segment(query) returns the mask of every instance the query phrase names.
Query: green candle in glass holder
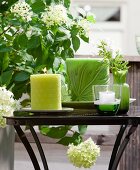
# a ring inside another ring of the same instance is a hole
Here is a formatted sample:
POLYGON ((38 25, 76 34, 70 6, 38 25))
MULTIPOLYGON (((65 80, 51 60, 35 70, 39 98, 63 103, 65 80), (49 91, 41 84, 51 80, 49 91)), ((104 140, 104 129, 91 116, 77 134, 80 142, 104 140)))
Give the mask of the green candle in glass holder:
POLYGON ((94 102, 95 105, 97 109, 99 114, 104 115, 112 115, 116 114, 119 108, 120 103, 121 91, 121 86, 119 85, 97 85, 93 86, 94 102))

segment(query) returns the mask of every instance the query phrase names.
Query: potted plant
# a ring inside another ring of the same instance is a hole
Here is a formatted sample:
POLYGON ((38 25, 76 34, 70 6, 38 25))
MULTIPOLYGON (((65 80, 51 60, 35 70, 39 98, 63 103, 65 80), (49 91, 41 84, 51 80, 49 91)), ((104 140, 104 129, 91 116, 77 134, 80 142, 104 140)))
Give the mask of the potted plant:
POLYGON ((113 83, 121 85, 121 100, 119 108, 119 113, 123 113, 128 111, 129 109, 130 91, 129 85, 126 83, 126 79, 129 67, 128 65, 128 61, 125 60, 123 55, 121 54, 120 54, 119 50, 114 50, 111 46, 110 47, 106 41, 102 40, 98 46, 99 51, 98 54, 100 56, 104 58, 104 60, 109 60, 109 67, 111 72, 113 76, 113 83))
MULTIPOLYGON (((89 29, 89 24, 95 22, 94 16, 86 14, 84 16, 76 18, 71 15, 69 10, 70 4, 70 0, 65 0, 61 2, 57 0, 53 1, 53 2, 45 0, 10 0, 0 2, 0 86, 5 85, 7 89, 13 92, 15 99, 21 98, 24 93, 30 95, 30 75, 44 72, 44 68, 48 72, 55 73, 59 73, 65 76, 65 71, 64 67, 66 58, 74 57, 75 52, 79 49, 80 45, 80 41, 84 41, 88 43, 89 39, 88 33, 89 29)), ((78 144, 82 142, 82 135, 85 133, 87 126, 79 126, 78 131, 73 131, 71 125, 70 126, 52 127, 46 126, 41 126, 40 129, 41 133, 50 137, 58 139, 58 143, 65 145, 67 145, 70 143, 78 144), (67 136, 68 131, 72 131, 72 136, 67 136)), ((22 103, 23 106, 26 106, 30 101, 25 99, 22 103)), ((99 149, 97 149, 97 156, 92 158, 95 160, 99 154, 99 149)), ((93 161, 90 166, 96 163, 93 161)))

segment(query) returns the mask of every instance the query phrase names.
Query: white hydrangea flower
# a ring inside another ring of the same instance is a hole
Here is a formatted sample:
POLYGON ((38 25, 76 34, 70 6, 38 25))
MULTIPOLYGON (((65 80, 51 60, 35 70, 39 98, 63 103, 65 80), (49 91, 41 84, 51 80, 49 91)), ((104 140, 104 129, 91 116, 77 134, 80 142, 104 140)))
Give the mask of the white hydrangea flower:
POLYGON ((10 10, 11 12, 16 14, 20 16, 25 20, 27 21, 27 22, 32 20, 33 13, 31 8, 29 4, 24 1, 20 1, 22 0, 19 1, 10 8, 10 10))
POLYGON ((0 87, 0 127, 4 127, 2 128, 6 127, 6 122, 5 118, 2 117, 5 116, 12 116, 15 109, 19 109, 20 107, 20 103, 19 105, 18 101, 14 100, 13 95, 13 93, 9 91, 4 87, 0 87))
POLYGON ((67 152, 68 157, 71 163, 75 166, 80 168, 82 167, 86 168, 90 168, 91 166, 95 164, 96 161, 98 156, 100 156, 100 150, 99 146, 96 145, 91 138, 90 138, 85 141, 76 146, 75 146, 72 144, 70 144, 67 152))
POLYGON ((62 25, 62 24, 67 22, 68 19, 67 12, 66 8, 62 5, 61 4, 57 5, 52 4, 52 5, 49 6, 45 11, 46 12, 43 12, 41 16, 42 20, 46 25, 48 27, 50 27, 54 25, 62 25))
POLYGON ((82 28, 81 33, 83 33, 87 35, 89 34, 90 29, 90 25, 89 21, 86 20, 86 19, 82 19, 78 21, 78 25, 82 28))

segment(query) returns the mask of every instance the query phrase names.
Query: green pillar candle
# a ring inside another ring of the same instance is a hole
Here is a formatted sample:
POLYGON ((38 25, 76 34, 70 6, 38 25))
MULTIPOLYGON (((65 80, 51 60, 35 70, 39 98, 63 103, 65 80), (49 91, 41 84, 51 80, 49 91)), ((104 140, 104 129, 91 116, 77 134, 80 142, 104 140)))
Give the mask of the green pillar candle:
POLYGON ((38 74, 36 75, 31 75, 30 79, 31 81, 31 109, 36 110, 58 110, 62 109, 61 104, 61 76, 58 74, 38 74))
POLYGON ((108 84, 109 82, 109 68, 108 61, 104 62, 103 58, 70 58, 66 60, 67 73, 68 77, 68 86, 71 92, 71 97, 73 101, 93 101, 93 97, 92 86, 98 84, 108 84))

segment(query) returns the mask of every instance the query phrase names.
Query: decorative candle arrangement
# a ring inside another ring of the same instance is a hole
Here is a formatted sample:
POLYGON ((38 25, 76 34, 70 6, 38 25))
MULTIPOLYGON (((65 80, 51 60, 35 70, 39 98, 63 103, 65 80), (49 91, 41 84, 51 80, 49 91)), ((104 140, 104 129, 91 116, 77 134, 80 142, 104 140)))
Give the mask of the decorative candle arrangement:
POLYGON ((120 103, 120 99, 121 93, 120 95, 121 90, 121 86, 117 85, 96 85, 93 87, 94 95, 94 101, 95 99, 94 104, 95 104, 97 109, 100 114, 110 114, 112 115, 116 113, 118 109, 120 103))
POLYGON ((30 79, 31 81, 31 109, 36 110, 58 110, 62 109, 61 102, 61 75, 57 74, 37 74, 35 75, 31 75, 30 79))
POLYGON ((70 92, 71 90, 71 95, 72 101, 92 101, 93 99, 92 86, 98 84, 108 84, 109 82, 109 68, 108 64, 106 64, 102 58, 68 58, 66 61, 67 70, 68 80, 68 85, 70 92))

